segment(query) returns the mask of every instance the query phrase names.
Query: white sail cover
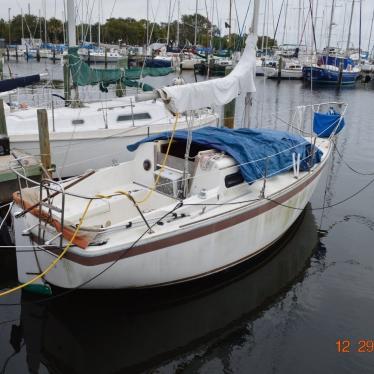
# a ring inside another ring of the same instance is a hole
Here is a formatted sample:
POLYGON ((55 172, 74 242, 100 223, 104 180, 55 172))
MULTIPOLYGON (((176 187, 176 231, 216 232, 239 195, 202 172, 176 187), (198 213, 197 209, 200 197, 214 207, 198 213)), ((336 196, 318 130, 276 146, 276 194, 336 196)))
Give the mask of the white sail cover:
POLYGON ((256 65, 256 52, 257 35, 251 34, 247 37, 246 46, 242 55, 238 63, 230 74, 223 78, 194 83, 184 85, 165 87, 157 90, 160 96, 173 112, 180 113, 190 110, 194 110, 214 105, 223 105, 228 103, 241 94, 245 94, 248 92, 255 92, 256 90, 254 81, 256 65))

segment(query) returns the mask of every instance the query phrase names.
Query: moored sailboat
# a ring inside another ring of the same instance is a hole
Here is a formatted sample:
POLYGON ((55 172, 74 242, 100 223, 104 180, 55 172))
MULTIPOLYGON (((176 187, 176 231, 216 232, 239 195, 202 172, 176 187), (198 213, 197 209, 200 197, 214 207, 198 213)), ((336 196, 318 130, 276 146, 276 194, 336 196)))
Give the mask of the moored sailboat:
POLYGON ((34 282, 47 283, 66 288, 133 288, 163 286, 204 277, 234 266, 266 250, 286 232, 301 214, 317 185, 332 150, 332 139, 342 127, 345 108, 341 103, 324 105, 335 107, 324 115, 322 105, 308 107, 315 113, 314 132, 292 125, 293 132, 265 129, 261 130, 241 129, 235 130, 212 128, 176 130, 179 113, 193 114, 194 110, 213 104, 221 105, 229 102, 238 95, 255 91, 254 79, 256 66, 255 54, 258 2, 255 2, 253 32, 249 35, 242 58, 231 73, 224 78, 180 86, 166 87, 155 92, 177 115, 172 131, 149 137, 128 147, 130 151, 136 151, 135 158, 131 161, 97 171, 66 182, 43 181, 39 187, 23 190, 21 194, 14 194, 15 204, 12 211, 17 247, 31 249, 17 251, 18 273, 20 283, 34 282), (33 245, 40 249, 34 252, 33 245))

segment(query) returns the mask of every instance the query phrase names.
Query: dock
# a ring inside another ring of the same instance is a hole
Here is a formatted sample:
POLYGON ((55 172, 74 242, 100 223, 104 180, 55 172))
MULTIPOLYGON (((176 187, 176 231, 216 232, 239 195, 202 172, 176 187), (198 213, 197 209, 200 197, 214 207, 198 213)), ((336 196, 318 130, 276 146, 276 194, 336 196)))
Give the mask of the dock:
MULTIPOLYGON (((18 163, 17 171, 21 174, 36 181, 41 181, 42 169, 40 161, 36 158, 18 150, 12 150, 11 155, 4 155, 0 156, 0 201, 2 204, 12 201, 12 193, 19 190, 19 186, 16 173, 9 167, 11 162, 15 167, 18 163)), ((22 181, 22 185, 24 188, 24 181, 22 181)))

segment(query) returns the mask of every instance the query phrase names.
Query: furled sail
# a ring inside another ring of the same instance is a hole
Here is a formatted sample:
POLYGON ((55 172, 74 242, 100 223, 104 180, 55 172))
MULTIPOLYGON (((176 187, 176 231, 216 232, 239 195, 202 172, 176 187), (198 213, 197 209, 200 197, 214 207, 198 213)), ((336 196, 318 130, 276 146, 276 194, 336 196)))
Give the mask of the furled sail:
POLYGON ((168 68, 134 68, 122 70, 118 68, 106 69, 100 69, 92 68, 79 57, 78 52, 78 47, 70 47, 68 52, 69 54, 69 65, 74 85, 80 86, 93 85, 99 84, 100 90, 107 93, 107 88, 110 84, 114 84, 121 80, 124 85, 132 87, 137 86, 147 91, 154 89, 147 84, 138 84, 131 81, 136 80, 146 76, 162 76, 170 74, 174 69, 168 68))
POLYGON ((247 37, 246 46, 240 60, 231 73, 223 78, 177 86, 166 87, 156 90, 160 96, 173 112, 177 112, 181 113, 188 110, 193 110, 215 105, 223 105, 229 102, 241 94, 245 94, 248 92, 255 92, 255 85, 254 81, 256 64, 256 58, 255 49, 257 41, 257 35, 251 34, 247 37))
POLYGON ((10 91, 19 87, 23 87, 37 83, 40 81, 40 74, 35 74, 37 75, 34 75, 19 77, 0 81, 0 92, 3 92, 10 91))

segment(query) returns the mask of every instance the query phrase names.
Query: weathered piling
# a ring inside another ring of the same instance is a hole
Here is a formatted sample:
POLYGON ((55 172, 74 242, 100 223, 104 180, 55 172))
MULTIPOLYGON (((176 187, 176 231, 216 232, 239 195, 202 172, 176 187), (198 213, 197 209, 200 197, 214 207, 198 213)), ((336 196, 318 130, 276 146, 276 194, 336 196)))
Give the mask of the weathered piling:
POLYGON ((8 135, 6 121, 3 99, 0 98, 0 136, 1 134, 5 135, 8 135))
POLYGON ((37 62, 40 62, 41 57, 40 56, 40 51, 38 47, 36 53, 36 58, 37 62))
POLYGON ((47 113, 46 109, 38 109, 37 112, 38 125, 39 139, 40 152, 42 165, 43 165, 48 174, 50 174, 52 165, 51 156, 49 134, 48 120, 47 113))
POLYGON ((64 86, 64 90, 65 106, 69 106, 70 104, 71 97, 70 80, 70 73, 68 63, 68 56, 63 56, 63 61, 64 59, 63 66, 64 86))
POLYGON ((3 51, 4 50, 0 49, 0 80, 3 80, 3 51))
POLYGON ((344 64, 340 63, 339 68, 339 74, 338 79, 337 86, 340 87, 342 83, 343 71, 343 65, 344 64))
POLYGON ((105 69, 107 69, 108 61, 108 55, 107 57, 108 50, 106 47, 105 50, 104 55, 105 69))
POLYGON ((15 48, 16 62, 18 62, 18 49, 17 44, 15 48))
MULTIPOLYGON (((236 101, 234 98, 232 101, 224 105, 224 126, 230 128, 234 128, 235 109, 236 101)), ((232 67, 226 67, 225 70, 225 75, 227 75, 232 71, 232 67)))
POLYGON ((283 60, 281 56, 278 61, 278 74, 277 76, 279 81, 282 77, 282 70, 283 60))
POLYGON ((119 97, 123 97, 124 95, 124 90, 123 88, 121 79, 117 81, 116 86, 116 96, 119 97))

